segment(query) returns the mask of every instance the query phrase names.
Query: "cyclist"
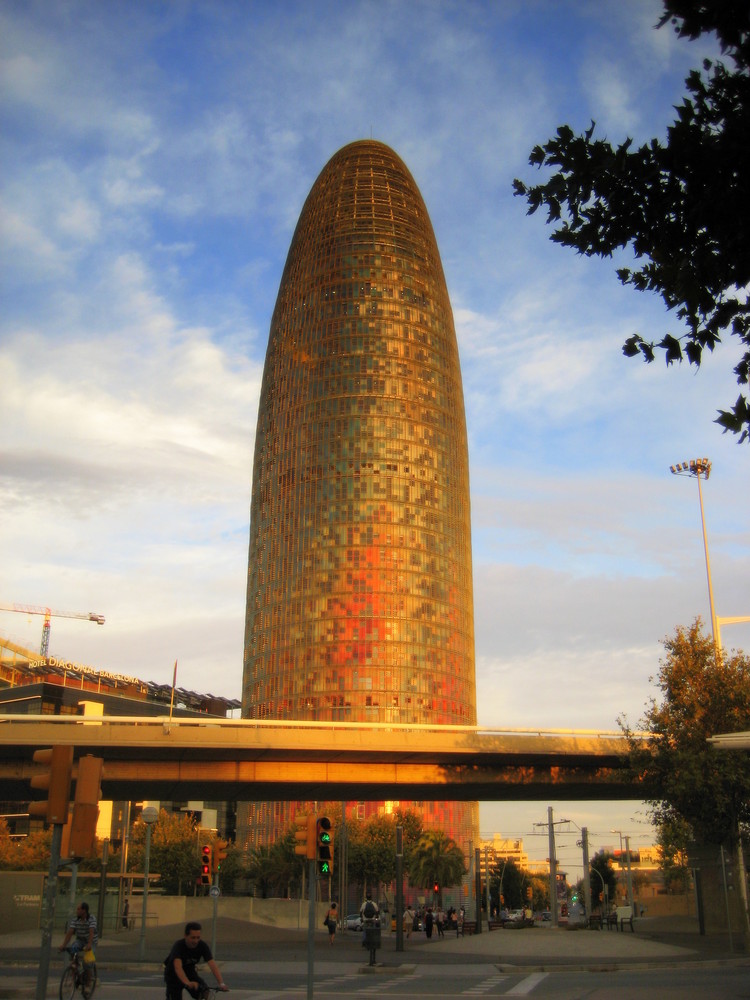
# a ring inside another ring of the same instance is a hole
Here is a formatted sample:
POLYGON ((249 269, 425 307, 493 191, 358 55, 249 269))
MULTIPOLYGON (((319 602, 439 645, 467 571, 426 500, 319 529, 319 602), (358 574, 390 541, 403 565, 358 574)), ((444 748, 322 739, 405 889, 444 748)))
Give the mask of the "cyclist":
POLYGON ((76 937, 70 948, 72 952, 85 951, 92 951, 98 942, 96 919, 94 915, 89 913, 89 904, 83 901, 78 904, 75 917, 70 923, 63 941, 58 950, 62 952, 66 949, 71 938, 76 937))
POLYGON ((201 940, 201 924, 195 921, 190 921, 185 926, 184 937, 176 941, 165 961, 166 1000, 182 1000, 183 989, 187 989, 192 998, 201 998, 208 985, 196 972, 196 965, 205 960, 216 980, 220 991, 229 991, 207 943, 201 940))

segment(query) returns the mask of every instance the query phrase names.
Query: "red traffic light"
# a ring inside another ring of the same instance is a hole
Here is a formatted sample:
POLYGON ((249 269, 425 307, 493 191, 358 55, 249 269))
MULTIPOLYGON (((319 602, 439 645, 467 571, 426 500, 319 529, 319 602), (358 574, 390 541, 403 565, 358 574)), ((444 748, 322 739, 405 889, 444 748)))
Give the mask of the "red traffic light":
POLYGON ((433 890, 435 893, 439 893, 440 889, 439 884, 438 882, 435 882, 433 886, 433 890))
POLYGON ((202 885, 207 885, 211 883, 212 860, 212 846, 207 844, 202 847, 201 878, 200 880, 202 885))

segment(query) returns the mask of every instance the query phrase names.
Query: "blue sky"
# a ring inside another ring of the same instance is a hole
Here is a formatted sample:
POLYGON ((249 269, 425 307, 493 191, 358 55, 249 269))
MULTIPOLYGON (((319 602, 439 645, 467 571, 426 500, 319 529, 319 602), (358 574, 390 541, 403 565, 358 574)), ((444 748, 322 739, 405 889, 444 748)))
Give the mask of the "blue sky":
MULTIPOLYGON (((669 29, 653 30, 661 6, 649 0, 539 0, 535 2, 227 2, 4 2, 0 3, 2 106, 1 170, 0 519, 3 601, 103 613, 106 626, 54 619, 50 652, 70 660, 168 682, 176 657, 182 685, 235 697, 240 690, 253 430, 270 316, 294 225, 315 177, 340 145, 370 135, 394 147, 422 190, 436 232, 452 300, 462 365, 470 442, 479 718, 487 726, 614 729, 620 712, 636 722, 653 690, 663 637, 709 611, 696 484, 670 476, 669 464, 705 454, 714 464, 704 492, 717 614, 750 614, 749 453, 711 422, 739 393, 731 371, 740 353, 728 342, 697 372, 624 359, 620 344, 634 332, 650 339, 681 329, 659 300, 619 286, 611 261, 586 260, 548 242, 549 229, 512 194, 512 178, 534 179, 528 152, 563 123, 638 142, 665 132, 689 69, 715 51, 711 41, 680 42, 669 29)), ((590 806, 560 805, 559 810, 614 844, 611 826, 641 836, 634 805, 606 815, 590 806)), ((482 831, 522 834, 547 816, 544 805, 482 807, 482 831)), ((41 619, 0 612, 2 633, 34 647, 41 633, 41 619)), ((726 627, 726 645, 750 649, 750 625, 726 627)))

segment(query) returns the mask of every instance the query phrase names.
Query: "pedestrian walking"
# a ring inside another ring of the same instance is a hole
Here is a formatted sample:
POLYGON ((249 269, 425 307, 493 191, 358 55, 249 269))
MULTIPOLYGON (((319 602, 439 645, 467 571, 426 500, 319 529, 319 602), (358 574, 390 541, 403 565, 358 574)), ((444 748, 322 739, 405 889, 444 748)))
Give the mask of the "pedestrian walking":
POLYGON ((381 946, 380 913, 377 904, 373 901, 370 893, 368 892, 365 899, 360 908, 360 916, 363 927, 363 946, 369 949, 369 965, 373 967, 376 963, 376 949, 381 946))
POLYGON ((337 927, 337 921, 338 917, 337 912, 337 904, 332 902, 326 914, 324 922, 328 929, 330 946, 333 946, 337 927))
POLYGON ((408 904, 403 915, 403 925, 406 932, 407 939, 409 938, 414 927, 416 918, 415 914, 411 907, 408 904))

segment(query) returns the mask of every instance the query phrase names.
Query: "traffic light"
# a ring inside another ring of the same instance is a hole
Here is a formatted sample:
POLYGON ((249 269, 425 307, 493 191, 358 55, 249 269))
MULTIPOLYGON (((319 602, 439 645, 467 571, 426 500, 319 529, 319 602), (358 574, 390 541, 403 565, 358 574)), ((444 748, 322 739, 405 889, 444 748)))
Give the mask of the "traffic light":
POLYGON ((526 896, 529 901, 532 900, 533 896, 533 890, 531 886, 527 886, 526 889, 526 896))
POLYGON ((332 824, 328 817, 322 816, 317 818, 316 825, 316 835, 318 871, 318 875, 323 876, 330 876, 333 871, 333 843, 332 824))
POLYGON ((89 755, 79 758, 71 825, 69 850, 72 857, 86 857, 93 853, 101 794, 101 780, 103 773, 103 759, 89 755))
POLYGON ((435 894, 439 894, 440 888, 439 884, 436 880, 433 885, 433 890, 435 894))
POLYGON ((42 817, 49 824, 66 824, 68 817, 73 750, 73 746, 53 746, 55 747, 35 751, 33 755, 34 762, 45 765, 45 770, 31 777, 31 787, 48 791, 48 800, 30 802, 29 807, 29 815, 42 817))
POLYGON ((212 865, 212 850, 211 845, 205 844, 202 848, 201 873, 200 879, 201 885, 210 885, 211 881, 212 865))
POLYGON ((295 854, 306 857, 309 860, 314 860, 316 856, 316 819, 315 815, 298 814, 295 817, 295 824, 297 828, 295 832, 295 854))
POLYGON ((221 869, 221 862, 227 858, 227 852, 228 842, 224 840, 218 839, 214 841, 213 848, 213 857, 212 870, 214 874, 218 874, 221 869))

